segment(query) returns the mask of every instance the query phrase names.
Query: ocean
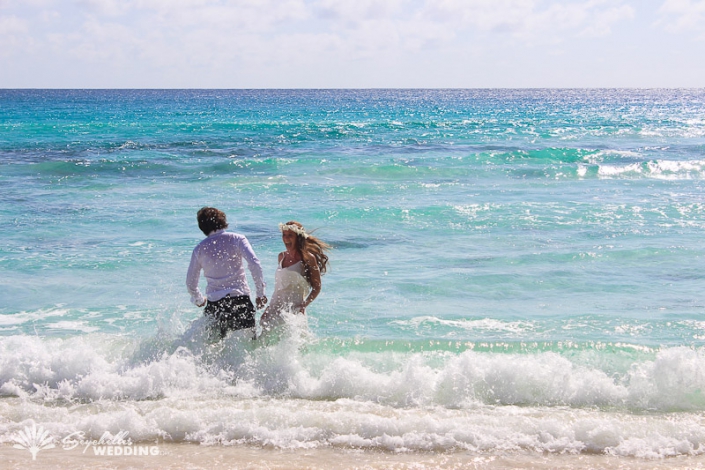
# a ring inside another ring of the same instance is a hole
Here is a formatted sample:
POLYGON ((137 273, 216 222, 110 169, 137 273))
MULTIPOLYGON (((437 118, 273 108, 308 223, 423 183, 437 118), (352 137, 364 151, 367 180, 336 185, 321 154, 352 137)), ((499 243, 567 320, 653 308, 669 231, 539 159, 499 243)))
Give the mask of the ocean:
POLYGON ((527 467, 552 457, 599 458, 607 465, 646 465, 705 456, 705 90, 488 89, 484 90, 0 90, 0 443, 19 468, 31 461, 30 452, 17 448, 19 435, 39 429, 52 438, 56 447, 38 452, 36 463, 63 455, 62 440, 71 435, 97 440, 106 435, 128 437, 131 443, 169 446, 282 453, 312 452, 381 462, 395 455, 408 460, 449 458, 458 465, 518 457, 527 467), (217 206, 227 214, 231 230, 247 236, 262 263, 271 296, 278 253, 284 249, 277 223, 295 219, 333 247, 321 294, 280 341, 264 345, 236 333, 216 343, 202 335, 203 311, 190 303, 184 280, 192 249, 202 239, 195 213, 203 206, 217 206))

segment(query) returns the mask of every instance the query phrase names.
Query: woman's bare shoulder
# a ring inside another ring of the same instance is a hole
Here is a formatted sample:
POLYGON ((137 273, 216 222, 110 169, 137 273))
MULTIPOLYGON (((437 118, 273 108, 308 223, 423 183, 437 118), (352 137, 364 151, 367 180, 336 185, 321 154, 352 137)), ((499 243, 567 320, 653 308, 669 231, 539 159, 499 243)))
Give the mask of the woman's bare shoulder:
POLYGON ((303 260, 306 265, 313 267, 317 267, 317 262, 315 257, 312 253, 308 252, 303 252, 302 255, 303 260))

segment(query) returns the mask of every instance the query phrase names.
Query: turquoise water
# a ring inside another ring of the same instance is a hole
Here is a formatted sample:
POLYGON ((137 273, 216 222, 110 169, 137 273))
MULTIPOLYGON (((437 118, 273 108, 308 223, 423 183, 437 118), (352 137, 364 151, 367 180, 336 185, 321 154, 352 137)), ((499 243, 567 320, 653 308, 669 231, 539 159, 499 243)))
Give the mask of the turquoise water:
POLYGON ((592 452, 649 457, 702 453, 705 440, 705 305, 703 301, 705 204, 705 92, 701 90, 286 90, 258 91, 0 90, 0 98, 0 388, 0 442, 33 420, 55 434, 128 430, 134 438, 289 447, 335 446, 401 450, 500 452, 592 452), (215 346, 199 337, 200 310, 190 304, 184 281, 191 251, 202 237, 195 222, 195 212, 206 204, 226 211, 232 230, 245 234, 261 259, 271 295, 277 253, 283 249, 277 224, 295 218, 335 247, 321 296, 308 308, 307 325, 297 325, 293 337, 266 348, 234 336, 215 346))

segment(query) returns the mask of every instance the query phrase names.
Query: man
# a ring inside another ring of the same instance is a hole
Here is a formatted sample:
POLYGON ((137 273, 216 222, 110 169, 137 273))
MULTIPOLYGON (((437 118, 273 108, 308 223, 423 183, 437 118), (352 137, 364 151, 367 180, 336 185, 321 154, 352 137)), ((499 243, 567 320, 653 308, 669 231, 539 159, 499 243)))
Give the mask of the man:
POLYGON ((228 331, 255 327, 255 310, 250 298, 250 291, 243 264, 244 259, 256 285, 256 301, 258 310, 268 302, 264 292, 265 284, 260 263, 246 237, 242 235, 224 231, 228 226, 225 213, 213 207, 204 207, 197 212, 198 226, 207 237, 194 248, 188 270, 186 284, 193 303, 199 307, 205 306, 204 314, 213 319, 222 339, 228 331), (206 298, 201 292, 198 286, 201 269, 207 281, 206 298))

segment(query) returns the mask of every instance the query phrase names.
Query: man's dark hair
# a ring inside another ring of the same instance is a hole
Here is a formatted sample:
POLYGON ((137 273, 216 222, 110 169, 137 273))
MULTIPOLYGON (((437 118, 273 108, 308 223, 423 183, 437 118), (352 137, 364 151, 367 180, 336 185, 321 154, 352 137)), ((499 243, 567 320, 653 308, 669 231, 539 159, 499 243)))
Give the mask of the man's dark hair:
POLYGON ((228 226, 225 213, 213 207, 202 207, 197 214, 198 225, 201 230, 206 236, 214 231, 227 228, 228 226))

